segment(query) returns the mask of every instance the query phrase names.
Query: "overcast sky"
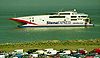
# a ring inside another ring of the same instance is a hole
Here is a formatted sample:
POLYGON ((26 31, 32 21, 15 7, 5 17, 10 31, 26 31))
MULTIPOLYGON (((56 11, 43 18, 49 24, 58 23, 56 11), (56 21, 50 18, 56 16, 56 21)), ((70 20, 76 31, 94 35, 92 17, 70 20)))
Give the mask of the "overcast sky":
POLYGON ((87 7, 94 8, 92 7, 99 8, 100 10, 100 0, 0 0, 0 10, 6 10, 13 9, 11 10, 15 9, 22 10, 27 9, 31 9, 28 11, 32 10, 36 9, 34 10, 39 9, 47 9, 60 8, 70 8, 68 9, 73 8, 78 8, 76 7, 81 8, 89 8, 87 7))
POLYGON ((95 6, 100 6, 100 0, 0 0, 0 7, 6 6, 5 7, 7 6, 12 7, 20 6, 18 7, 25 6, 31 7, 29 6, 33 7, 31 6, 36 7, 41 7, 45 6, 43 7, 47 6, 45 7, 50 6, 80 6, 78 5, 82 6, 87 5, 88 6, 97 5, 95 6))

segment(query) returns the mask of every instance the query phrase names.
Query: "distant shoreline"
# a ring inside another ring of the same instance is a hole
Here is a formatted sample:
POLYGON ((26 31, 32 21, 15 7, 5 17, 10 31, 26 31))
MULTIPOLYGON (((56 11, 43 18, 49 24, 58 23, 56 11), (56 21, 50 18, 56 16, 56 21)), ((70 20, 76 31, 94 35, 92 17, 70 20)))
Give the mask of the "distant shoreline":
POLYGON ((40 49, 53 48, 57 50, 64 49, 66 49, 75 50, 79 48, 83 48, 87 50, 87 51, 91 51, 91 49, 98 48, 100 48, 100 39, 93 39, 95 40, 92 39, 90 40, 67 40, 63 41, 59 40, 52 40, 38 41, 29 42, 19 43, 12 43, 0 44, 0 51, 6 51, 7 52, 12 51, 16 49, 24 49, 24 51, 26 51, 30 49, 40 49))

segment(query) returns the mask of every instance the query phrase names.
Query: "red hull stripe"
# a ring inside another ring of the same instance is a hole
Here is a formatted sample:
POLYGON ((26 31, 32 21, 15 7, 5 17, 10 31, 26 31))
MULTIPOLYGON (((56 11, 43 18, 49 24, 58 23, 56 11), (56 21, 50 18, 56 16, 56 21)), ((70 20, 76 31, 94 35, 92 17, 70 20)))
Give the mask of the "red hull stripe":
POLYGON ((37 25, 36 23, 29 22, 24 20, 12 18, 8 20, 11 20, 16 21, 22 23, 32 24, 37 25))

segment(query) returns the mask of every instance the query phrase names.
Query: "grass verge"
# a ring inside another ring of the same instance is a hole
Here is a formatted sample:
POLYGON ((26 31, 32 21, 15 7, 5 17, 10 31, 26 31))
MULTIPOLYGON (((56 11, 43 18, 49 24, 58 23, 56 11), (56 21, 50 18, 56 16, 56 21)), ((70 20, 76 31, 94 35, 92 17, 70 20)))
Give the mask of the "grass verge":
POLYGON ((12 51, 16 49, 24 49, 24 51, 26 51, 30 49, 40 49, 53 48, 57 50, 62 49, 66 49, 75 50, 79 48, 84 48, 88 51, 90 51, 95 48, 100 48, 100 39, 95 39, 93 40, 67 40, 65 41, 55 40, 41 41, 25 42, 26 43, 12 43, 0 44, 0 51, 6 51, 7 52, 12 51))

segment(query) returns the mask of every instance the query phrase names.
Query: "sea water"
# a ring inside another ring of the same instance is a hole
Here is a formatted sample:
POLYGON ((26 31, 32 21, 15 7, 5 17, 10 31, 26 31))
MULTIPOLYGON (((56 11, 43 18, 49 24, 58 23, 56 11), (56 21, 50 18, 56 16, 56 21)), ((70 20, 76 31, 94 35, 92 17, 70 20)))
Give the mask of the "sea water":
POLYGON ((37 41, 44 40, 83 40, 96 39, 100 39, 100 9, 99 5, 100 6, 99 2, 100 2, 99 0, 93 0, 95 1, 87 0, 89 1, 85 0, 74 0, 76 1, 70 0, 61 0, 55 1, 51 0, 49 1, 45 0, 41 1, 33 0, 8 0, 10 1, 4 0, 0 0, 0 43, 2 43, 23 42, 37 41), (25 16, 35 15, 48 13, 51 12, 55 12, 69 10, 74 10, 72 9, 76 8, 78 12, 82 12, 88 14, 89 14, 89 16, 92 20, 92 21, 95 26, 93 27, 83 28, 85 27, 47 27, 33 28, 35 27, 31 28, 18 28, 17 26, 18 24, 16 22, 8 20, 9 18, 25 16))

